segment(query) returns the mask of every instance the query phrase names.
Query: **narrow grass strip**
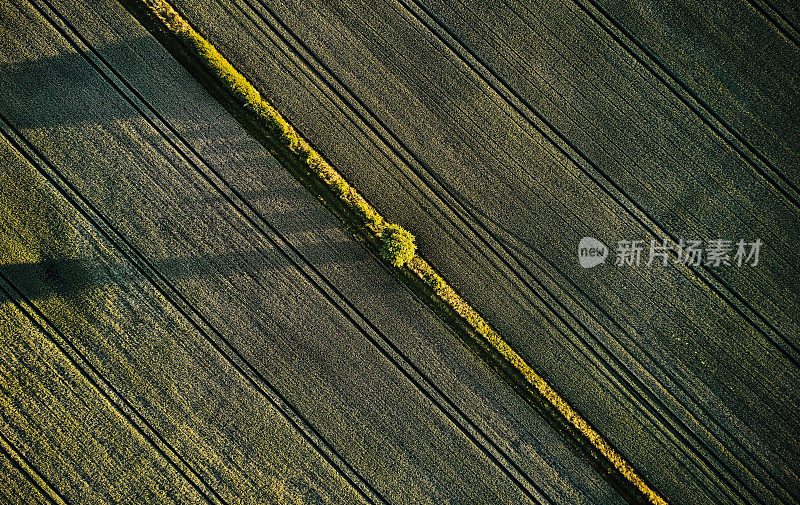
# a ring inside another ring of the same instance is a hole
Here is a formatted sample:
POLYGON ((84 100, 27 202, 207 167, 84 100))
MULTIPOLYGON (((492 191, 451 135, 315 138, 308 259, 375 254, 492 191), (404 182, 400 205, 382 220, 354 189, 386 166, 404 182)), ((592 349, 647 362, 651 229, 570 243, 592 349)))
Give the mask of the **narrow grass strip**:
POLYGON ((666 505, 665 501, 640 477, 629 463, 540 376, 503 339, 415 250, 413 235, 398 225, 387 221, 340 175, 224 57, 164 0, 120 0, 126 8, 214 94, 257 140, 261 141, 279 161, 379 255, 439 314, 443 316, 465 340, 518 390, 523 390, 527 401, 559 426, 560 431, 575 442, 580 450, 592 458, 595 467, 616 472, 619 478, 610 477, 611 482, 630 501, 666 505))

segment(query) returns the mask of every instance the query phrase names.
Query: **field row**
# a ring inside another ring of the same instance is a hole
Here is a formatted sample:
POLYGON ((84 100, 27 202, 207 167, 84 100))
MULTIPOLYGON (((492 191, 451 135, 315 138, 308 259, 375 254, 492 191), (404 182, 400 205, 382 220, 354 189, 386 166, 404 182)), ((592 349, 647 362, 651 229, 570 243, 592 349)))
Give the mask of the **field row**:
POLYGON ((671 499, 677 502, 791 501, 797 479, 791 462, 798 458, 793 442, 798 426, 791 421, 799 399, 790 384, 798 378, 796 303, 796 269, 797 208, 682 103, 573 4, 549 12, 547 21, 533 17, 533 8, 503 35, 494 32, 516 17, 507 4, 493 6, 500 22, 491 22, 490 7, 429 5, 415 11, 416 2, 386 3, 360 7, 338 2, 313 2, 295 9, 255 2, 200 4, 184 0, 175 3, 378 209, 416 233, 422 254, 574 405, 671 499), (769 241, 764 268, 719 270, 678 268, 579 270, 574 254, 579 237, 590 235, 609 240, 660 237, 713 238, 736 233, 769 241), (575 18, 587 29, 574 30, 568 21, 575 18))
MULTIPOLYGON (((38 473, 66 501, 116 501, 134 478, 142 479, 142 502, 169 496, 175 501, 246 502, 462 502, 479 495, 488 503, 552 502, 619 503, 620 499, 588 464, 574 455, 562 439, 408 292, 251 138, 116 4, 69 6, 40 0, 4 6, 4 29, 19 35, 3 38, 2 109, 4 201, 2 274, 9 301, 2 306, 20 319, 3 324, 21 331, 20 344, 51 349, 30 376, 45 374, 51 382, 34 391, 4 390, 5 437, 30 463, 28 482, 38 473), (88 409, 117 422, 98 422, 81 433, 81 418, 68 419, 85 399, 57 393, 68 378, 74 395, 92 397, 88 409), (59 410, 45 415, 37 403, 12 405, 9 399, 39 400, 48 391, 59 410), (26 438, 39 433, 62 444, 33 446, 26 438), (51 468, 54 450, 73 460, 51 468), (125 473, 114 488, 105 467, 125 473), (45 416, 54 414, 62 425, 41 425, 45 416), (43 329, 30 328, 38 318, 47 322, 43 329), (47 375, 53 366, 61 366, 60 376, 47 375), (85 448, 82 439, 98 441, 85 448)), ((2 374, 8 382, 22 369, 13 362, 2 374)))

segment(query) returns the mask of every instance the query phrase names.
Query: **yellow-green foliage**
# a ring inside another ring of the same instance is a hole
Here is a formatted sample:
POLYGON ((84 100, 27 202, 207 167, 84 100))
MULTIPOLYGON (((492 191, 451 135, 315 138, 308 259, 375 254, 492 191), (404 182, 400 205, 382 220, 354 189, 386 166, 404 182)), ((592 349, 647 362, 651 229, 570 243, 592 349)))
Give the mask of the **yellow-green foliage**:
POLYGON ((231 92, 247 106, 256 112, 260 111, 262 100, 260 94, 221 54, 195 31, 188 26, 179 32, 179 34, 184 43, 191 47, 205 63, 207 67, 225 86, 231 92))
POLYGON ((561 413, 564 418, 584 435, 597 450, 613 464, 615 468, 655 505, 666 505, 666 502, 639 477, 629 463, 615 450, 543 379, 497 334, 479 314, 455 292, 427 262, 419 256, 415 256, 408 264, 409 268, 417 274, 439 297, 468 322, 473 329, 497 352, 509 363, 522 374, 535 393, 542 396, 561 413))
POLYGON ((414 257, 416 249, 413 236, 408 232, 399 226, 394 224, 390 224, 385 226, 381 232, 381 256, 397 268, 403 266, 407 263, 414 257))
POLYGON ((360 224, 377 236, 383 227, 383 219, 371 205, 359 194, 309 145, 281 115, 278 111, 262 98, 259 92, 216 49, 187 23, 165 2, 158 2, 157 7, 150 7, 164 23, 193 54, 202 61, 207 70, 245 107, 257 115, 263 122, 272 139, 288 149, 297 156, 297 161, 305 166, 310 174, 314 174, 349 209, 360 224))
MULTIPOLYGON (((81 252, 76 249, 77 233, 73 226, 57 213, 59 208, 52 203, 53 191, 42 178, 37 176, 34 168, 9 152, 10 146, 6 144, 0 146, 0 164, 4 166, 0 173, 0 265, 8 265, 27 270, 28 274, 22 281, 29 287, 33 286, 38 277, 48 277, 63 289, 76 292, 87 285, 89 273, 85 271, 80 260, 81 252)), ((37 295, 46 295, 40 291, 37 295)))
POLYGON ((547 399, 569 423, 579 430, 601 454, 611 462, 618 471, 644 494, 653 504, 666 505, 665 501, 638 476, 630 465, 527 364, 486 322, 481 316, 458 295, 420 256, 415 254, 414 236, 398 225, 384 222, 383 218, 306 141, 299 136, 296 132, 270 104, 262 99, 257 90, 201 36, 176 14, 165 2, 161 1, 163 13, 157 13, 173 31, 195 50, 209 68, 243 103, 246 107, 259 115, 270 133, 278 134, 280 142, 298 156, 310 174, 314 174, 351 212, 351 216, 376 238, 380 239, 382 256, 396 268, 406 266, 429 286, 441 300, 458 313, 505 360, 514 366, 525 377, 533 392, 547 399))

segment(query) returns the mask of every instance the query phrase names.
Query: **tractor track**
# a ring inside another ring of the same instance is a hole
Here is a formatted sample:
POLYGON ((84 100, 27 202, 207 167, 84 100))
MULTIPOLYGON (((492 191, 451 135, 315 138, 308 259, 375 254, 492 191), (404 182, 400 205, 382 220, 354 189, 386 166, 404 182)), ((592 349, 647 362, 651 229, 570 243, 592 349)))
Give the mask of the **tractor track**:
MULTIPOLYGON (((269 26, 271 30, 286 47, 290 48, 288 53, 281 49, 289 60, 298 60, 314 74, 315 78, 322 82, 327 89, 335 95, 334 102, 339 101, 346 107, 350 109, 348 116, 353 117, 365 125, 371 137, 375 137, 384 146, 383 151, 388 150, 413 171, 415 176, 442 202, 447 206, 458 219, 469 229, 473 236, 478 237, 499 259, 504 256, 513 257, 513 253, 502 245, 502 241, 497 238, 491 231, 484 228, 479 230, 472 225, 469 220, 462 217, 465 213, 469 215, 470 211, 462 206, 460 210, 454 207, 461 205, 456 196, 448 192, 446 185, 440 181, 436 180, 436 176, 427 170, 423 162, 414 156, 412 152, 377 118, 372 115, 366 105, 358 99, 356 95, 327 68, 301 40, 265 5, 261 2, 261 7, 268 12, 273 21, 269 21, 265 15, 254 8, 252 4, 248 3, 253 13, 261 22, 239 9, 245 15, 256 25, 263 23, 269 26), (497 247, 490 244, 483 237, 488 236, 505 248, 505 254, 498 252, 497 247), (429 177, 421 173, 420 169, 426 171, 429 177), (429 178, 433 178, 435 182, 429 182, 429 178), (337 82, 331 83, 331 78, 337 82), (278 23, 279 29, 274 25, 278 23), (326 78, 323 74, 331 76, 326 78), (302 49, 297 49, 298 44, 302 49), (309 61, 309 55, 313 60, 309 61), (434 187, 434 183, 440 188, 434 187)), ((516 272, 519 267, 515 267, 506 260, 501 260, 507 268, 519 276, 516 272)), ((714 450, 701 441, 700 446, 709 454, 715 454, 714 450)), ((529 283, 520 277, 531 292, 537 292, 529 283)), ((717 468, 706 460, 707 466, 715 473, 717 468)), ((737 485, 732 486, 734 490, 741 486, 746 489, 743 482, 739 481, 737 485)), ((560 323, 570 328, 571 324, 562 318, 560 323)), ((657 411, 665 405, 661 404, 651 409, 657 411)), ((472 221, 480 224, 480 220, 471 215, 472 221)), ((733 436, 727 433, 730 440, 737 440, 733 436)), ((693 432, 684 426, 685 431, 690 434, 693 432)), ((603 361, 599 354, 592 356, 603 361)), ((584 332, 591 334, 589 330, 584 327, 584 332)), ((614 331, 608 330, 609 335, 613 335, 614 331)), ((615 371, 618 367, 607 367, 615 371)), ((320 88, 323 93, 329 95, 324 89, 320 88)), ((738 499, 742 499, 742 495, 737 495, 738 499)), ((766 473, 762 466, 761 472, 766 473)), ((553 296, 554 301, 559 298, 553 296)), ((646 387, 640 385, 641 390, 646 387)), ((543 301, 546 307, 549 304, 543 301)), ((765 485, 766 490, 771 488, 765 485)), ((607 353, 613 356, 613 352, 607 353)), ((624 369, 624 365, 618 368, 624 369)), ((742 446, 742 450, 748 450, 742 446)), ((715 475, 719 478, 720 474, 715 475)))
MULTIPOLYGON (((534 503, 548 503, 546 496, 535 482, 478 426, 423 372, 415 365, 372 323, 290 243, 255 210, 234 188, 230 186, 174 128, 119 74, 102 57, 53 7, 47 0, 39 0, 58 16, 61 26, 43 11, 37 8, 92 66, 163 138, 183 158, 225 199, 248 224, 271 243, 355 328, 427 398, 477 448, 490 460, 534 503), (80 41, 72 40, 70 33, 80 41)), ((76 190, 54 167, 50 167, 56 175, 112 232, 105 236, 125 255, 118 242, 120 239, 139 261, 127 258, 139 268, 141 261, 147 269, 139 269, 177 309, 179 305, 168 293, 179 296, 189 310, 180 310, 183 316, 190 320, 200 330, 189 313, 202 317, 199 311, 188 303, 171 283, 151 264, 87 201, 76 190)), ((337 465, 337 469, 370 502, 385 502, 376 490, 360 477, 361 486, 356 486, 337 465)), ((203 323, 250 368, 255 371, 206 319, 203 323)), ((101 229, 96 221, 90 218, 96 228, 101 229)), ((317 434, 326 446, 330 446, 317 434)), ((351 473, 356 471, 347 465, 351 473)))
MULTIPOLYGON (((26 296, 0 271, 0 291, 10 299, 14 305, 47 339, 53 343, 69 362, 94 388, 158 454, 186 480, 207 503, 228 504, 191 466, 175 449, 168 441, 163 438, 137 409, 92 365, 89 359, 73 344, 67 338, 32 301, 26 296)), ((32 166, 37 166, 34 161, 2 131, 3 136, 10 141, 32 166)), ((6 118, 2 118, 0 130, 4 130, 2 123, 6 118)))

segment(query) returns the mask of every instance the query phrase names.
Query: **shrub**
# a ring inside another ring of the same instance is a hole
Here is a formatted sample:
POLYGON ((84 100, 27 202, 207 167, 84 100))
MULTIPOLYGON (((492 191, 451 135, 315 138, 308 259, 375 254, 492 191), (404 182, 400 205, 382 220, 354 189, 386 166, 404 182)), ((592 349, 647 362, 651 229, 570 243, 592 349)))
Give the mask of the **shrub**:
POLYGON ((345 196, 349 191, 349 185, 343 179, 339 179, 332 183, 335 188, 336 193, 341 197, 345 196))
POLYGON ((387 224, 381 232, 381 256, 392 264, 397 267, 402 267, 414 257, 416 249, 414 241, 414 236, 409 232, 396 224, 387 224))

